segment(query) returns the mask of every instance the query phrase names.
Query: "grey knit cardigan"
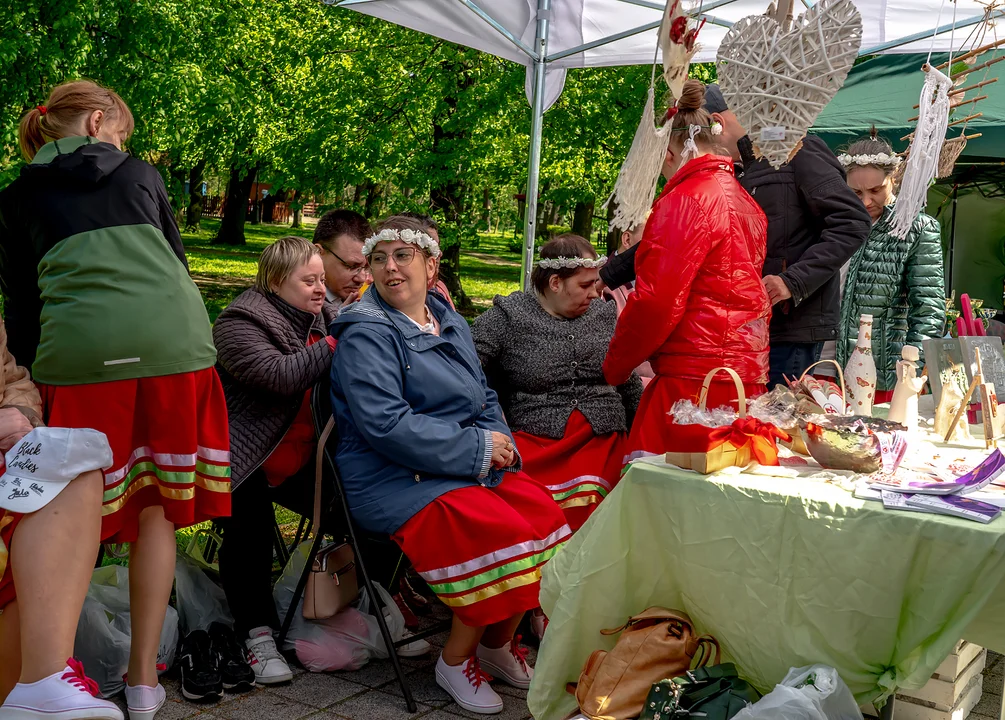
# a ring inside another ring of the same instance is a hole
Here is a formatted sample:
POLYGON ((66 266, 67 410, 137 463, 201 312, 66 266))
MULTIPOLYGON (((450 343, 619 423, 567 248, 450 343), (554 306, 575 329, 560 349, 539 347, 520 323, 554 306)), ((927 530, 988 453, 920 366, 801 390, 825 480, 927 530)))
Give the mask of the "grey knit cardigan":
POLYGON ((596 435, 627 431, 641 397, 642 384, 635 372, 624 385, 614 388, 605 382, 601 368, 618 319, 615 303, 596 299, 585 314, 573 319, 558 318, 546 312, 533 294, 516 292, 508 296, 495 296, 492 306, 473 323, 472 331, 476 347, 490 384, 498 394, 508 423, 513 430, 554 439, 562 438, 570 415, 577 409, 586 417, 596 435))

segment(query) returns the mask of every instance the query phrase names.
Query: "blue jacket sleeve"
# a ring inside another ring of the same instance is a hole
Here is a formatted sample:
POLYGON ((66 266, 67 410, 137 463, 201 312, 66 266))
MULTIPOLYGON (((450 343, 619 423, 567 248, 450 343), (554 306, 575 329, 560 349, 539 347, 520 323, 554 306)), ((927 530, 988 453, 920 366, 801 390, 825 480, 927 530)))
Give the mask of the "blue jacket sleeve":
POLYGON ((372 448, 394 462, 417 471, 478 479, 488 475, 491 457, 490 431, 476 427, 466 427, 428 415, 415 413, 403 397, 403 372, 399 362, 400 352, 393 338, 370 326, 355 326, 346 330, 338 340, 332 366, 333 380, 348 391, 344 393, 356 428, 372 448))

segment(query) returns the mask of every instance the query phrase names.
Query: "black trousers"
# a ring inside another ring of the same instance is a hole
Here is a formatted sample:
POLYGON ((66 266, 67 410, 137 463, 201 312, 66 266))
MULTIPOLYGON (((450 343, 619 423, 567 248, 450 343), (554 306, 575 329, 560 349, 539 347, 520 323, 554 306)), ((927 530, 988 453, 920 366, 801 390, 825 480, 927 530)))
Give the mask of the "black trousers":
MULTIPOLYGON (((235 634, 240 641, 246 639, 250 630, 264 626, 277 630, 282 626, 272 598, 275 518, 273 502, 310 517, 313 512, 314 476, 314 463, 309 463, 304 469, 275 488, 270 486, 263 471, 258 470, 244 480, 232 494, 232 516, 218 521, 223 533, 223 542, 219 555, 221 581, 232 613, 235 619, 235 634)), ((330 502, 330 492, 324 492, 322 508, 327 507, 330 502)), ((326 483, 325 491, 329 490, 331 483, 326 483)))

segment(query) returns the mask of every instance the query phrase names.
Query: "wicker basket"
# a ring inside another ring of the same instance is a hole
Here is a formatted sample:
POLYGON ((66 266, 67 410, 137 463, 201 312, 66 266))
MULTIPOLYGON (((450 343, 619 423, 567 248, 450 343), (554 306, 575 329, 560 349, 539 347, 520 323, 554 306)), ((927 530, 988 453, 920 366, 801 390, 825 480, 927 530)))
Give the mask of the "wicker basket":
MULTIPOLYGON (((702 452, 667 452, 665 458, 667 463, 706 474, 714 473, 731 466, 745 467, 752 462, 751 452, 748 446, 737 448, 727 441, 702 452)), ((699 408, 706 409, 708 392, 713 377, 720 372, 726 372, 732 379, 737 390, 739 418, 746 418, 746 398, 742 382, 735 371, 727 367, 719 367, 710 371, 704 378, 698 404, 699 408)), ((698 445, 708 441, 708 435, 713 429, 697 425, 680 425, 674 429, 679 431, 678 436, 684 445, 698 445)))

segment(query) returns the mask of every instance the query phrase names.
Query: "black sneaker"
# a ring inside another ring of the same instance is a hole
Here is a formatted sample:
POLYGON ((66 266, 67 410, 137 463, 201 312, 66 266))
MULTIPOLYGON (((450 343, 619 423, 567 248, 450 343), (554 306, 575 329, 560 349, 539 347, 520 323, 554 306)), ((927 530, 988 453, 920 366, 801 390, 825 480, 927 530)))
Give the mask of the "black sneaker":
POLYGON ((209 633, 213 651, 218 662, 224 688, 229 691, 243 692, 255 688, 255 673, 247 661, 244 647, 238 642, 232 629, 221 623, 215 622, 210 625, 209 633))
POLYGON ((197 630, 190 633, 182 640, 179 651, 178 663, 181 671, 183 697, 189 700, 214 700, 222 697, 224 688, 218 663, 209 634, 203 630, 197 630))

